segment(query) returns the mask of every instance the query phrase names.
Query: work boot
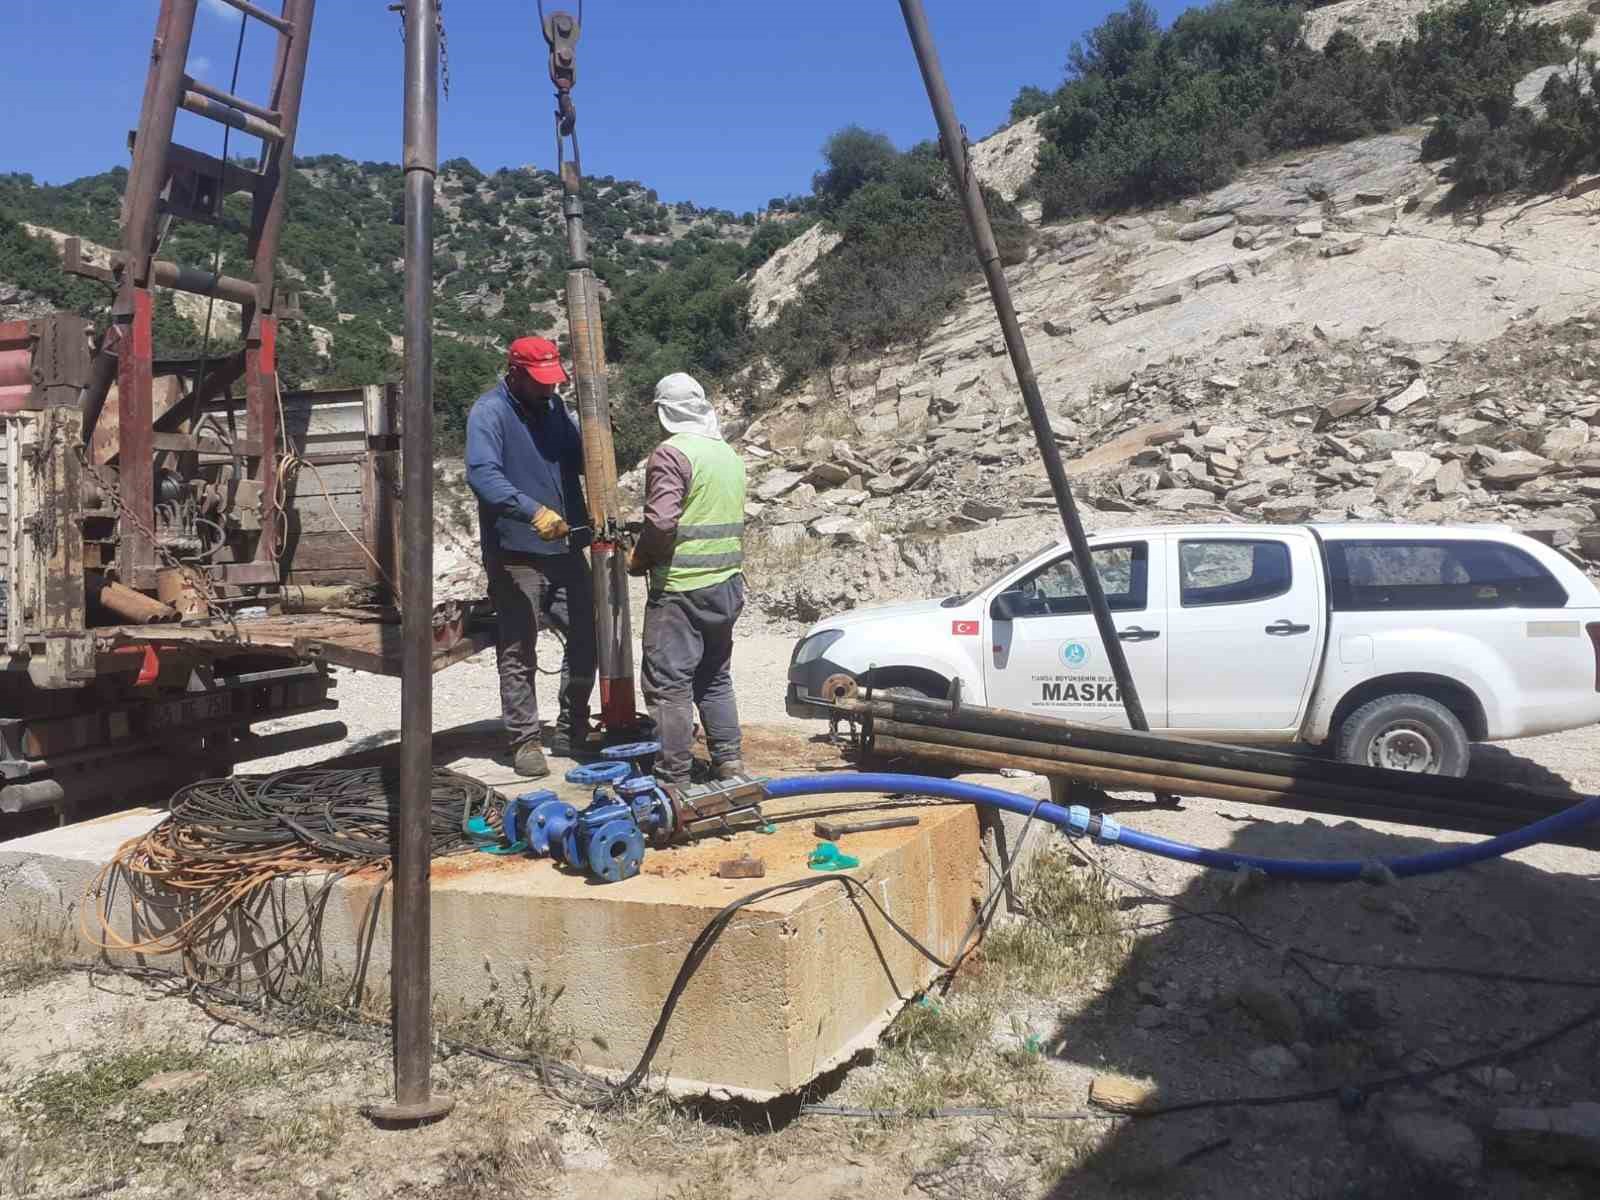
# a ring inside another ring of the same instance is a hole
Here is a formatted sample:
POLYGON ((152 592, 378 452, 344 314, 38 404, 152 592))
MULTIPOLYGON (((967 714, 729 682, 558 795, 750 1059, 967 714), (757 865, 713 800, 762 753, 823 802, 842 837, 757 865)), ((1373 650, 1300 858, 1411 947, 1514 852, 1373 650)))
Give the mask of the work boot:
POLYGON ((742 759, 731 759, 720 763, 714 764, 713 771, 715 778, 719 781, 728 781, 747 775, 747 771, 742 759))
POLYGON ((569 730, 557 728, 545 739, 545 747, 551 755, 561 758, 577 758, 583 749, 583 743, 573 737, 569 730))
POLYGON ((550 768, 536 738, 530 739, 515 748, 513 766, 516 773, 521 777, 534 779, 550 775, 550 768))

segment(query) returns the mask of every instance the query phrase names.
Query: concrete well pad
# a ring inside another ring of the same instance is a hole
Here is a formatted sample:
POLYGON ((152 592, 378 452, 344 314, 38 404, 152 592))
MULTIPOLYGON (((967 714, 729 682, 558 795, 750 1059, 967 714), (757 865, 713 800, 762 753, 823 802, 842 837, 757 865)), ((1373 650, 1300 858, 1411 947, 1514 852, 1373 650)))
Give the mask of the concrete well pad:
MULTIPOLYGON (((494 999, 514 1011, 527 983, 561 993, 552 1010, 553 1023, 572 1032, 576 1059, 595 1069, 623 1073, 635 1066, 695 936, 729 902, 772 884, 818 876, 804 862, 816 842, 809 818, 783 821, 784 814, 849 803, 846 796, 769 803, 777 833, 745 832, 680 848, 648 851, 641 876, 619 884, 595 885, 546 861, 471 854, 435 860, 432 879, 432 986, 441 1005, 470 1007, 494 999), (720 862, 745 852, 766 862, 764 879, 723 880, 714 875, 720 862)), ((739 912, 682 994, 653 1069, 670 1090, 681 1093, 714 1092, 763 1099, 797 1089, 872 1044, 893 1015, 939 971, 896 933, 871 905, 848 897, 839 884, 825 884, 755 902, 739 912)), ((918 826, 847 836, 840 848, 861 861, 851 872, 901 925, 943 960, 953 956, 993 875, 982 852, 979 816, 968 806, 922 806, 897 811, 918 816, 918 826)), ((85 888, 121 843, 150 829, 162 814, 138 810, 0 844, 0 938, 70 923, 85 888)), ((338 881, 321 924, 321 950, 329 969, 353 969, 363 918, 380 878, 367 872, 338 881)), ((391 927, 390 895, 384 889, 368 982, 386 988, 391 927)), ((302 876, 277 883, 287 921, 301 912, 321 880, 302 876)), ((546 783, 492 779, 507 795, 546 783)), ((441 755, 441 765, 471 772, 468 762, 441 755)), ((127 932, 126 896, 113 918, 127 932)))

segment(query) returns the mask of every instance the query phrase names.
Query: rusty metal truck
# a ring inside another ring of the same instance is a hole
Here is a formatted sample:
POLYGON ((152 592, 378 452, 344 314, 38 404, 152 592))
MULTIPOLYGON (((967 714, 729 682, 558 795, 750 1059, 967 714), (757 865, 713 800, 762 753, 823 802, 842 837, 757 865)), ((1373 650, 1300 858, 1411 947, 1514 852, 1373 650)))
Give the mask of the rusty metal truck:
MULTIPOLYGON (((87 439, 79 400, 92 368, 92 328, 74 315, 0 324, 0 611, 5 641, 0 673, 0 837, 25 827, 21 814, 55 812, 63 819, 108 804, 161 795, 194 778, 228 773, 236 764, 345 737, 337 720, 265 737, 251 731, 260 722, 332 708, 330 665, 398 675, 398 623, 392 603, 397 564, 395 527, 398 457, 393 389, 381 387, 273 394, 273 408, 282 425, 273 464, 282 474, 263 488, 260 443, 252 440, 246 410, 223 393, 175 421, 152 420, 139 455, 150 460, 139 497, 127 493, 131 449, 115 421, 102 420, 87 439)), ((435 611, 435 668, 461 660, 489 643, 473 605, 450 604, 435 611)), ((150 393, 164 413, 183 406, 186 363, 155 363, 150 393)))

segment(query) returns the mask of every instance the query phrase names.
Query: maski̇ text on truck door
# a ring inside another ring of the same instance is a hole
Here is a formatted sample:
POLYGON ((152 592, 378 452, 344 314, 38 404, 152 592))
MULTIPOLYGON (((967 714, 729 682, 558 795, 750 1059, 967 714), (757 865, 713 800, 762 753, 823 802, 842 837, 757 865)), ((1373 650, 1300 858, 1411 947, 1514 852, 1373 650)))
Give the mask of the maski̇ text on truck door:
MULTIPOLYGON (((1006 582, 992 600, 985 622, 991 636, 985 662, 985 691, 992 706, 1087 722, 1127 725, 1125 707, 1089 609, 1081 575, 1070 552, 1006 582)), ((1095 562, 1148 722, 1157 729, 1167 723, 1164 538, 1158 537, 1095 547, 1095 562)))

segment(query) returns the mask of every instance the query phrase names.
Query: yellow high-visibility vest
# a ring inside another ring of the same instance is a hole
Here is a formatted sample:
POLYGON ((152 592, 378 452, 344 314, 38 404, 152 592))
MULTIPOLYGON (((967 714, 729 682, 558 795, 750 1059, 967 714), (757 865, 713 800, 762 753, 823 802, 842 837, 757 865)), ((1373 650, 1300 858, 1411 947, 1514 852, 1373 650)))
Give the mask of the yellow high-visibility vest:
POLYGON ((688 592, 720 583, 741 572, 746 473, 742 459, 724 440, 681 432, 668 439, 666 443, 684 454, 692 468, 691 480, 677 531, 672 562, 652 571, 652 588, 669 592, 688 592))

